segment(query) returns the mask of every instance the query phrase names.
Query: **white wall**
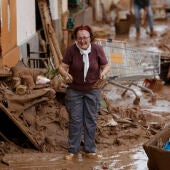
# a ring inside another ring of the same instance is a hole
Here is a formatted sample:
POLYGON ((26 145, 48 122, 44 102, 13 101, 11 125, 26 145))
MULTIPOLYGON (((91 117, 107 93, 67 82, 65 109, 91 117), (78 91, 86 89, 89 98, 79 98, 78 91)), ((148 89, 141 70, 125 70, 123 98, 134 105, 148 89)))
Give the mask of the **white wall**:
POLYGON ((16 1, 17 7, 17 45, 19 45, 19 46, 26 42, 28 40, 35 35, 36 31, 35 7, 35 0, 18 0, 16 1))
POLYGON ((50 9, 52 20, 57 20, 59 17, 58 4, 58 0, 52 0, 48 1, 50 2, 50 9))

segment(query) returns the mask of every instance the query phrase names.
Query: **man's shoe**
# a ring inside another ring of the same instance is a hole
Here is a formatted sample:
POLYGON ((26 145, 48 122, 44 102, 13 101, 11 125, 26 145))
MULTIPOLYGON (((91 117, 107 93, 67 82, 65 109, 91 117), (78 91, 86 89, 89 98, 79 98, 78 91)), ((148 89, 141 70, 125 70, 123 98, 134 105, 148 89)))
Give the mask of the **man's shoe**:
POLYGON ((66 159, 64 160, 72 160, 75 155, 76 154, 70 153, 67 155, 66 154, 64 158, 66 159))

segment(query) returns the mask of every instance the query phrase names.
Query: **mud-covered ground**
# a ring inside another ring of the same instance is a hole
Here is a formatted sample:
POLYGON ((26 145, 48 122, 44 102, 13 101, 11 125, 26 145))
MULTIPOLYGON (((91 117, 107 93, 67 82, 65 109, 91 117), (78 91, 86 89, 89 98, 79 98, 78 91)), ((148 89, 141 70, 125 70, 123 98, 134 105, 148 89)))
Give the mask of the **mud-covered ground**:
MULTIPOLYGON (((156 99, 154 102, 151 94, 134 87, 134 89, 140 97, 139 105, 134 105, 135 96, 130 92, 128 91, 124 97, 121 96, 123 90, 111 84, 107 84, 102 91, 103 97, 101 110, 98 119, 96 135, 97 150, 100 155, 102 155, 102 158, 98 160, 86 158, 81 151, 72 161, 62 159, 67 152, 68 144, 67 145, 68 122, 68 116, 61 99, 64 95, 58 94, 54 100, 52 96, 54 94, 48 89, 34 93, 34 98, 37 97, 38 104, 37 102, 31 100, 33 96, 27 96, 27 101, 31 103, 27 106, 22 103, 23 98, 19 100, 15 95, 10 93, 9 90, 5 85, 1 85, 1 89, 8 90, 6 97, 12 104, 14 100, 17 105, 16 109, 9 107, 9 115, 13 114, 13 117, 16 121, 21 123, 21 129, 27 134, 27 138, 32 142, 33 146, 26 140, 20 140, 18 136, 15 140, 11 140, 16 136, 8 132, 5 136, 11 134, 10 139, 1 134, 0 149, 1 160, 0 169, 13 170, 22 170, 20 169, 31 170, 80 170, 100 170, 105 169, 114 170, 142 170, 147 169, 147 157, 142 147, 144 143, 168 125, 170 117, 170 86, 167 84, 161 84, 161 80, 156 83, 157 87, 152 87, 155 91, 156 99), (43 97, 39 98, 40 92, 43 97), (30 107, 36 105, 36 107, 30 107)), ((108 36, 115 39, 126 40, 130 45, 149 50, 164 51, 169 52, 168 41, 170 34, 170 28, 169 30, 170 21, 155 21, 155 30, 158 35, 151 38, 146 32, 144 27, 141 32, 141 36, 137 37, 133 26, 131 27, 129 35, 115 36, 114 29, 111 28, 108 36)), ((7 128, 10 132, 12 131, 11 127, 7 128)), ((107 31, 109 26, 105 25, 107 31)), ((3 90, 1 90, 1 94, 3 94, 3 90)))

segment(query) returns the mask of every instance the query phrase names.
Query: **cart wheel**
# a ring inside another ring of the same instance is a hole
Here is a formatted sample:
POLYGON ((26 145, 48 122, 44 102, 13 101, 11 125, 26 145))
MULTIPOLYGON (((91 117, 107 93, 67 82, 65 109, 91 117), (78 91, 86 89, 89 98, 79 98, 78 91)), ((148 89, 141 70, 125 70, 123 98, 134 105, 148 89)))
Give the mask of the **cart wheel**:
POLYGON ((140 97, 137 96, 133 102, 134 105, 139 105, 140 101, 140 97))

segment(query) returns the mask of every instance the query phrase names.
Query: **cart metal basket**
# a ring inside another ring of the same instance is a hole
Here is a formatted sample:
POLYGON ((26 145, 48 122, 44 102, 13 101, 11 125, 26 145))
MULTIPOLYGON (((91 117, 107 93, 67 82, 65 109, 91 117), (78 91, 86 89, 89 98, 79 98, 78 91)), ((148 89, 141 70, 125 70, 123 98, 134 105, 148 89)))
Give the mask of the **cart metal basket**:
POLYGON ((129 46, 125 41, 107 40, 99 39, 95 42, 99 44, 103 47, 106 56, 111 66, 111 69, 108 80, 109 82, 110 83, 122 88, 126 90, 122 93, 123 97, 128 90, 129 90, 133 92, 137 98, 134 100, 134 104, 139 104, 140 100, 139 96, 136 93, 133 88, 131 88, 132 85, 136 86, 152 94, 153 99, 155 96, 152 90, 143 85, 139 84, 139 81, 144 80, 148 78, 153 78, 159 75, 160 73, 160 54, 159 52, 147 51, 140 48, 129 46), (129 83, 126 86, 121 83, 121 81, 125 81, 129 83))

